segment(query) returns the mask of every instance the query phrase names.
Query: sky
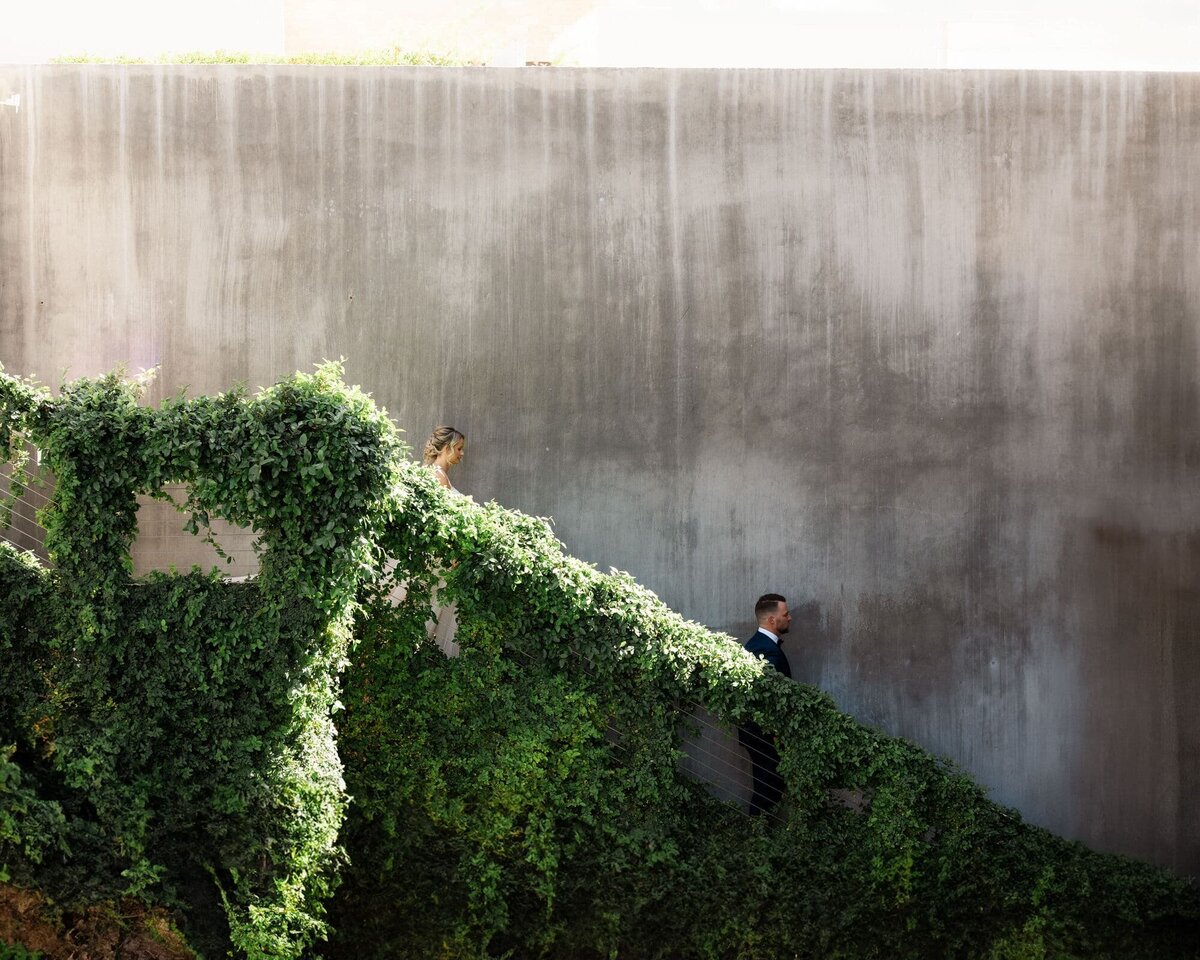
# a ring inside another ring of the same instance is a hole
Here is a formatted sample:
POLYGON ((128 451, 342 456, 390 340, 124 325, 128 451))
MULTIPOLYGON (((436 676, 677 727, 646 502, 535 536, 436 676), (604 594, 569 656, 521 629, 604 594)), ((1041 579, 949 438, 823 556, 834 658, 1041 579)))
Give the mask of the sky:
MULTIPOLYGON (((528 58, 551 56, 558 65, 637 67, 880 67, 1111 70, 1200 70, 1200 0, 955 0, 599 0, 572 4, 582 15, 554 36, 551 53, 529 49, 519 23, 533 24, 527 35, 537 34, 538 11, 565 0, 431 0, 426 9, 447 11, 447 22, 459 25, 448 42, 465 51, 487 49, 486 61, 493 66, 520 65, 528 58), (490 44, 470 31, 488 33, 490 44)), ((0 0, 0 62, 44 62, 55 56, 121 53, 149 57, 162 53, 217 49, 284 53, 284 4, 314 14, 324 0, 207 0, 202 4, 149 0, 0 0)), ((338 0, 327 0, 331 16, 337 17, 338 0)))
POLYGON ((282 32, 282 5, 280 0, 206 0, 202 3, 187 3, 171 0, 0 0, 0 62, 45 62, 53 57, 90 53, 152 56, 163 51, 228 49, 280 52, 282 32))
POLYGON ((593 16, 604 24, 596 34, 598 51, 612 65, 707 66, 863 67, 1057 69, 1200 70, 1200 0, 1147 0, 1140 2, 1061 0, 925 0, 921 2, 866 0, 623 0, 603 5, 593 16), (641 31, 627 29, 636 16, 646 25, 641 31))

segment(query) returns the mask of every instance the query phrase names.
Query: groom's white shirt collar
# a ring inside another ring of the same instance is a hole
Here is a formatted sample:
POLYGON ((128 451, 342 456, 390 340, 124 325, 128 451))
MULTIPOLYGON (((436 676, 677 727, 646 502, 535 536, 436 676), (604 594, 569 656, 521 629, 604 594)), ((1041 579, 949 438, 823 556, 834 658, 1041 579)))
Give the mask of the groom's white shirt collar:
POLYGON ((778 645, 779 643, 779 637, 774 633, 768 630, 761 626, 759 626, 758 631, 766 635, 778 645))

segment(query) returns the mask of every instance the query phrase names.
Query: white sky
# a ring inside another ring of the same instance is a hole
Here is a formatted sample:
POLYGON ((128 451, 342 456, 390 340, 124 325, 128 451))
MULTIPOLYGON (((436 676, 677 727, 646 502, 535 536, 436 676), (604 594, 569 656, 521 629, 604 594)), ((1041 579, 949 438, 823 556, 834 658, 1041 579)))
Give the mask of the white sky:
MULTIPOLYGON (((607 0, 556 39, 553 50, 559 63, 584 66, 867 67, 1158 70, 1200 70, 1200 0, 893 0, 607 0)), ((203 3, 181 3, 176 0, 0 0, 0 62, 43 62, 51 57, 83 53, 152 56, 166 52, 218 49, 283 53, 283 0, 207 0, 203 3)), ((496 34, 512 31, 503 0, 473 0, 473 30, 494 14, 496 34)), ((519 38, 508 51, 501 50, 491 64, 520 63, 533 52, 522 48, 519 38)), ((479 48, 479 38, 456 37, 460 49, 479 48)), ((372 46, 385 46, 389 38, 378 38, 372 46)), ((455 8, 461 21, 463 3, 455 8)))
POLYGON ((204 0, 200 4, 175 0, 0 0, 0 62, 44 62, 52 57, 89 53, 152 56, 162 52, 224 49, 282 52, 282 0, 204 0))

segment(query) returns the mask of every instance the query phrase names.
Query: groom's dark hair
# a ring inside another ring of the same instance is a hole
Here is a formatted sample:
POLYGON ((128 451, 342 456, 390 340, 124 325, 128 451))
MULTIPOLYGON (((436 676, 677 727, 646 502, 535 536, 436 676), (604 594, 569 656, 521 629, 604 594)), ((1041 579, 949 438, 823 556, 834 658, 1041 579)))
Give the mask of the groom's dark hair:
POLYGON ((777 611, 779 604, 786 602, 786 598, 780 594, 772 593, 762 595, 756 602, 755 607, 755 617, 760 620, 764 618, 768 615, 777 611))

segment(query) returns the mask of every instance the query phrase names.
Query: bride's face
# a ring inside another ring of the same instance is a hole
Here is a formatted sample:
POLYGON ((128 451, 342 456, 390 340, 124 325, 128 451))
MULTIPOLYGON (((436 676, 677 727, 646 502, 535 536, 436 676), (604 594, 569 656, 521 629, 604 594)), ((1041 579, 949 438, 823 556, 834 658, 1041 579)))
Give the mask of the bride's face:
POLYGON ((452 445, 447 460, 448 465, 452 466, 461 461, 465 454, 466 448, 465 440, 452 445))

